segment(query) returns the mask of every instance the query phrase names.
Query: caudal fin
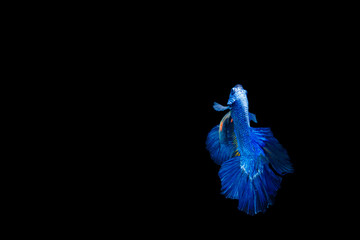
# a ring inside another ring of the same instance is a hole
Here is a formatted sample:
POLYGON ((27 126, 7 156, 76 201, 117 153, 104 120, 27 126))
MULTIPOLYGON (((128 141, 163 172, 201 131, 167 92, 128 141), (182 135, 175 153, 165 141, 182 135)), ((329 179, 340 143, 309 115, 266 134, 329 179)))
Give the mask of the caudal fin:
POLYGON ((281 177, 277 175, 271 170, 267 164, 261 164, 261 156, 258 158, 260 164, 257 166, 258 172, 251 174, 243 167, 242 163, 248 161, 241 156, 239 157, 232 158, 222 164, 219 174, 222 185, 222 193, 228 198, 237 199, 239 200, 238 209, 250 215, 256 214, 260 212, 265 212, 269 206, 273 203, 276 193, 280 186, 281 181, 281 177))
POLYGON ((293 173, 294 169, 290 161, 290 159, 286 150, 278 141, 273 135, 272 131, 268 128, 251 128, 252 137, 252 141, 260 150, 264 155, 267 160, 278 174, 283 175, 289 173, 293 173))

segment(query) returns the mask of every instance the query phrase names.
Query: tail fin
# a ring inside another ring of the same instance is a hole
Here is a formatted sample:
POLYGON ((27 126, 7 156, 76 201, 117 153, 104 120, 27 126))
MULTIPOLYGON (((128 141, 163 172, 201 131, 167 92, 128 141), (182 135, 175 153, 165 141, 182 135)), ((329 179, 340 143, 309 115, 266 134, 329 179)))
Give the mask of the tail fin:
POLYGON ((273 168, 278 174, 283 175, 287 173, 292 173, 294 170, 291 163, 287 152, 274 136, 270 129, 271 128, 251 128, 252 136, 252 140, 255 146, 257 146, 264 155, 273 168))
MULTIPOLYGON (((267 209, 273 202, 277 190, 279 189, 281 181, 281 177, 277 175, 271 170, 267 164, 260 164, 258 167, 259 171, 254 174, 250 174, 241 164, 247 160, 242 156, 238 157, 232 158, 222 164, 219 174, 222 185, 222 193, 228 198, 239 199, 238 209, 245 212, 251 216, 260 212, 265 212, 267 209)), ((257 159, 261 162, 261 159, 257 159)))

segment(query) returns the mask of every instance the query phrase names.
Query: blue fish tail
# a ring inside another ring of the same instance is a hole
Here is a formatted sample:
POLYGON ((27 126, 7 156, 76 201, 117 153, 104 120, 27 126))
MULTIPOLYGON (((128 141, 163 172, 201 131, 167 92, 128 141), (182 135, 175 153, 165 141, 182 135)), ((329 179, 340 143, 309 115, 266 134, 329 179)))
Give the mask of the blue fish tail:
POLYGON ((226 145, 222 144, 220 144, 219 133, 219 125, 217 125, 210 131, 207 137, 206 142, 206 149, 209 151, 211 159, 217 164, 220 165, 231 157, 233 153, 233 149, 230 147, 226 145))
POLYGON ((278 141, 273 135, 272 131, 268 128, 251 128, 251 132, 252 134, 251 138, 254 145, 258 147, 260 152, 265 156, 268 163, 270 163, 273 168, 278 174, 283 175, 289 173, 293 173, 294 169, 290 160, 288 154, 286 150, 278 141))
MULTIPOLYGON (((265 212, 270 205, 272 205, 278 189, 279 189, 282 178, 274 173, 267 164, 262 165, 258 168, 261 170, 257 174, 249 175, 243 167, 241 167, 241 163, 248 161, 241 156, 232 158, 222 164, 219 174, 222 185, 222 193, 225 197, 239 200, 238 209, 250 215, 256 214, 260 212, 265 212)), ((259 161, 261 161, 261 156, 259 156, 259 161)))

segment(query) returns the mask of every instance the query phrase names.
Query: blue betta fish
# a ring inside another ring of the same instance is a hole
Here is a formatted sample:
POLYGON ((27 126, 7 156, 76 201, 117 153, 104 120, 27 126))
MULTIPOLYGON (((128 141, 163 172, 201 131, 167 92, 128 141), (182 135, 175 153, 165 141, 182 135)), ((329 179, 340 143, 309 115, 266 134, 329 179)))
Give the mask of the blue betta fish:
POLYGON ((287 152, 273 135, 270 128, 258 128, 250 127, 250 121, 257 123, 256 116, 248 111, 248 106, 247 91, 239 84, 232 88, 227 105, 223 106, 215 102, 213 107, 217 111, 231 110, 223 117, 219 125, 215 126, 209 133, 206 140, 206 147, 210 154, 210 156, 216 164, 221 165, 219 172, 222 187, 221 191, 225 197, 239 200, 238 209, 250 215, 256 214, 260 212, 265 212, 269 206, 273 204, 276 193, 279 188, 283 176, 294 171, 287 152))

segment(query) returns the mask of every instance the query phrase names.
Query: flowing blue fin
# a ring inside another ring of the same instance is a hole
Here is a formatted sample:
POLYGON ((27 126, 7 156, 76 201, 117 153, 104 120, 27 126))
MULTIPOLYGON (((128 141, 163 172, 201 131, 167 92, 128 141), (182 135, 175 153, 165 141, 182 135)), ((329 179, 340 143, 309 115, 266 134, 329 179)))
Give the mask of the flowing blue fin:
POLYGON ((252 141, 254 145, 258 147, 260 152, 262 152, 266 159, 268 163, 270 163, 273 168, 278 174, 283 175, 289 173, 293 173, 294 170, 287 152, 286 150, 278 141, 273 135, 272 131, 268 128, 251 128, 252 137, 252 141))
POLYGON ((274 173, 267 164, 263 164, 263 156, 259 155, 257 161, 256 171, 250 174, 248 170, 244 167, 244 163, 255 161, 246 159, 246 156, 241 156, 232 158, 222 164, 219 172, 219 176, 221 180, 222 188, 222 193, 225 197, 239 200, 238 209, 250 215, 256 214, 260 212, 265 212, 269 206, 273 204, 276 193, 280 186, 281 180, 282 178, 274 173))
POLYGON ((216 102, 215 101, 213 106, 214 110, 219 111, 224 111, 230 109, 230 107, 228 106, 224 106, 216 102))
POLYGON ((219 126, 219 133, 220 143, 223 144, 232 144, 232 143, 236 144, 237 142, 236 140, 235 142, 234 124, 232 119, 231 116, 231 112, 228 112, 222 119, 219 126))
POLYGON ((206 144, 206 149, 210 152, 210 156, 216 164, 222 165, 222 163, 238 153, 236 149, 237 149, 237 143, 236 138, 234 132, 234 125, 231 116, 231 111, 224 116, 219 125, 215 126, 209 133, 207 137, 206 144))
POLYGON ((232 146, 228 144, 220 144, 219 133, 219 125, 217 125, 210 131, 207 137, 206 142, 206 149, 209 151, 211 159, 217 164, 220 165, 225 161, 232 157, 234 151, 232 146))

